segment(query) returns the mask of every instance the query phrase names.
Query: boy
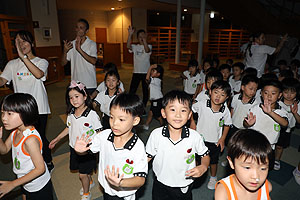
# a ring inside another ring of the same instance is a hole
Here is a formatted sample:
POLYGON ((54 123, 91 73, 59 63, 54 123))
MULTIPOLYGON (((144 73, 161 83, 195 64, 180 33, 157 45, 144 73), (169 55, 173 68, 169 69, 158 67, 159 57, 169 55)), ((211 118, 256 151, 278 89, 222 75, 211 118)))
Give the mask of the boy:
POLYGON ((242 77, 241 77, 244 70, 245 66, 243 63, 239 62, 235 63, 232 67, 233 71, 233 75, 229 78, 229 83, 232 89, 232 92, 234 95, 240 93, 241 85, 241 81, 242 77))
POLYGON ((147 142, 146 149, 148 156, 148 161, 153 160, 153 170, 155 174, 152 193, 152 200, 158 200, 162 199, 167 200, 178 200, 182 199, 187 200, 192 200, 192 184, 195 178, 202 176, 206 172, 209 162, 208 150, 204 143, 200 134, 193 130, 186 127, 186 123, 192 115, 191 108, 192 102, 190 97, 185 92, 174 90, 166 94, 163 99, 162 117, 166 119, 168 125, 153 130, 147 142), (196 153, 201 156, 201 165, 196 166, 195 159, 195 155, 196 153))
POLYGON ((225 81, 229 81, 229 78, 231 74, 231 67, 227 64, 222 64, 219 68, 219 70, 223 76, 223 80, 225 81))
POLYGON ((253 106, 244 121, 244 127, 249 128, 249 127, 260 132, 265 135, 268 139, 270 143, 273 150, 275 149, 275 145, 277 142, 279 135, 280 129, 288 126, 288 118, 287 111, 282 108, 278 103, 278 101, 282 94, 282 85, 278 80, 270 79, 268 81, 264 81, 264 84, 261 91, 261 96, 263 103, 253 106))
POLYGON ((267 179, 269 163, 272 155, 272 149, 266 137, 262 134, 254 130, 248 129, 240 130, 230 139, 229 144, 228 154, 227 158, 229 162, 231 167, 235 172, 234 174, 227 177, 219 181, 216 187, 215 196, 215 200, 244 199, 251 199, 255 200, 259 199, 269 199, 269 194, 272 190, 272 185, 267 179))
MULTIPOLYGON (((192 105, 193 112, 198 113, 198 121, 196 130, 204 136, 205 144, 211 152, 209 154, 211 159, 210 162, 210 168, 211 176, 207 186, 209 189, 213 190, 216 183, 217 183, 217 179, 216 175, 217 171, 217 166, 220 152, 224 150, 224 142, 230 126, 232 122, 229 110, 225 102, 231 94, 231 88, 228 82, 220 80, 213 83, 209 92, 211 98, 205 101, 200 101, 192 105)), ((193 122, 190 124, 194 124, 193 122)), ((190 127, 194 128, 193 126, 190 127)))
POLYGON ((135 94, 137 90, 140 83, 141 82, 142 82, 143 102, 145 108, 148 100, 148 86, 146 82, 146 76, 148 69, 150 66, 150 56, 152 52, 152 45, 148 45, 147 40, 147 35, 145 31, 141 29, 137 31, 137 38, 139 43, 137 44, 132 44, 132 43, 131 39, 134 32, 135 31, 133 27, 129 26, 128 30, 128 34, 127 47, 130 53, 133 53, 134 57, 134 68, 132 78, 131 80, 129 93, 131 94, 135 94))
POLYGON ((295 122, 300 123, 300 104, 298 100, 297 99, 297 91, 299 86, 299 82, 297 79, 293 78, 286 78, 282 81, 283 91, 283 98, 279 101, 279 105, 287 111, 288 120, 289 122, 288 127, 281 129, 279 138, 275 148, 275 157, 274 170, 280 170, 280 159, 284 149, 288 147, 290 143, 291 133, 296 124, 297 123, 295 122))
POLYGON ((135 191, 144 184, 148 168, 148 164, 143 142, 138 138, 137 134, 132 132, 132 128, 138 124, 143 111, 143 104, 137 95, 122 93, 113 99, 110 105, 110 122, 111 130, 107 129, 96 135, 91 141, 85 138, 84 135, 76 141, 75 148, 76 152, 80 153, 84 153, 89 150, 94 153, 99 152, 99 168, 98 181, 104 189, 104 199, 120 199, 131 200, 135 199, 135 191))
POLYGON ((196 102, 209 99, 209 93, 211 86, 215 81, 222 80, 222 74, 217 70, 213 68, 211 68, 205 77, 205 84, 202 84, 206 86, 206 87, 202 89, 202 91, 196 96, 195 100, 196 102))

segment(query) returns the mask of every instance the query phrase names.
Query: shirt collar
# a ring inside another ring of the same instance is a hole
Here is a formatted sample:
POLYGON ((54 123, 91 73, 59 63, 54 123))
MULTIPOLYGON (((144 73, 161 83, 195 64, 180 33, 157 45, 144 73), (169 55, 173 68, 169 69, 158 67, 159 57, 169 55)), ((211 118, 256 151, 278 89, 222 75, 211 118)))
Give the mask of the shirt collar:
MULTIPOLYGON (((249 104, 253 104, 254 103, 256 98, 255 97, 255 96, 251 98, 247 103, 249 104)), ((243 101, 242 100, 242 93, 240 93, 238 99, 239 100, 243 101)))
MULTIPOLYGON (((225 106, 223 102, 223 105, 220 107, 219 112, 223 112, 222 113, 225 111, 225 106)), ((206 105, 207 107, 211 108, 211 101, 212 100, 208 99, 206 105)))
MULTIPOLYGON (((189 131, 188 127, 184 126, 182 128, 181 136, 182 140, 184 138, 188 138, 190 134, 189 131)), ((170 138, 170 135, 169 130, 167 125, 165 125, 162 130, 162 135, 165 137, 170 138)))
MULTIPOLYGON (((124 146, 123 149, 126 149, 131 150, 135 145, 138 139, 137 133, 136 135, 134 132, 134 134, 127 142, 124 146)), ((113 132, 111 132, 108 137, 107 140, 113 143, 114 141, 114 136, 115 136, 113 132)))
MULTIPOLYGON (((82 113, 80 117, 82 116, 87 117, 89 113, 91 110, 91 108, 86 108, 84 112, 82 113)), ((70 114, 75 114, 75 109, 74 106, 71 110, 70 114)))
POLYGON ((209 96, 209 90, 206 90, 204 93, 209 96))
MULTIPOLYGON (((109 89, 107 88, 105 92, 105 95, 108 95, 110 98, 109 93, 109 89)), ((117 89, 113 96, 111 97, 113 97, 118 94, 118 87, 117 89)))

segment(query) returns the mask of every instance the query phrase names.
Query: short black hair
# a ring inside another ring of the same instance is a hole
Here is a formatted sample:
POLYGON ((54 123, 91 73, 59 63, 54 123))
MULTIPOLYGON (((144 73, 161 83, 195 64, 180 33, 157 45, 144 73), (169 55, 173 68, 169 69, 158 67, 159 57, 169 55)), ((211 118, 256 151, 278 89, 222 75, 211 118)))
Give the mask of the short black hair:
POLYGON ((137 32, 137 37, 138 37, 140 33, 145 33, 147 32, 143 29, 139 29, 137 32))
POLYGON ((222 73, 218 70, 214 68, 211 67, 208 71, 208 72, 205 77, 205 83, 207 83, 207 81, 211 79, 222 80, 223 78, 223 77, 222 73))
POLYGON ((298 59, 294 59, 291 61, 291 65, 296 65, 294 66, 300 67, 300 61, 298 59))
POLYGON ((230 73, 231 71, 231 66, 227 64, 223 64, 219 67, 219 71, 221 71, 225 69, 227 69, 230 73))
POLYGON ((39 114, 38 110, 38 106, 36 101, 34 97, 32 95, 23 93, 15 93, 7 96, 3 98, 1 105, 1 109, 4 111, 10 111, 15 112, 19 114, 22 121, 25 126, 35 126, 38 121, 39 114))
POLYGON ((262 90, 267 86, 272 86, 278 88, 281 93, 282 91, 282 84, 279 80, 273 79, 266 79, 268 80, 264 80, 262 83, 262 90))
POLYGON ((272 149, 270 144, 266 136, 259 132, 255 130, 251 129, 243 129, 236 132, 235 133, 230 139, 228 145, 228 157, 230 158, 233 163, 235 159, 241 158, 239 157, 245 156, 245 160, 248 158, 253 158, 258 164, 262 163, 266 165, 268 161, 272 160, 272 149))
POLYGON ((281 70, 279 74, 280 77, 289 78, 293 78, 294 76, 293 72, 290 70, 284 69, 286 70, 281 70))
POLYGON ((232 68, 237 67, 238 67, 242 70, 246 69, 245 68, 245 65, 241 62, 237 62, 233 64, 232 68))
POLYGON ((166 108, 167 105, 171 102, 178 100, 178 102, 182 104, 187 103, 189 108, 191 109, 192 105, 192 99, 186 92, 179 90, 173 90, 164 95, 162 102, 162 108, 166 108))
POLYGON ((278 61, 277 64, 278 65, 287 65, 287 61, 283 59, 282 59, 278 61))
POLYGON ((299 88, 300 84, 298 80, 294 78, 286 78, 284 79, 283 79, 281 83, 282 83, 282 91, 287 90, 291 90, 297 92, 297 96, 299 92, 299 88))
POLYGON ((226 63, 230 63, 232 65, 233 64, 233 60, 232 59, 228 59, 227 58, 226 63))
POLYGON ((243 71, 242 76, 242 77, 248 75, 252 75, 257 76, 257 69, 250 67, 248 68, 247 68, 243 71))
POLYGON ((153 69, 156 70, 159 74, 160 72, 160 76, 157 78, 160 78, 162 80, 163 79, 164 69, 161 65, 157 65, 157 67, 153 69))
POLYGON ((115 76, 119 81, 120 79, 120 77, 118 71, 112 70, 108 71, 105 75, 104 80, 105 82, 107 78, 109 76, 115 76))
POLYGON ((247 75, 243 77, 241 83, 241 85, 245 85, 244 86, 251 82, 253 82, 257 84, 259 84, 259 80, 257 76, 251 75, 247 75))
POLYGON ((204 59, 203 62, 203 66, 205 63, 209 63, 210 65, 211 67, 213 63, 212 64, 212 60, 208 59, 204 59))
POLYGON ((76 22, 80 22, 85 24, 86 28, 86 30, 89 30, 89 24, 87 20, 82 18, 81 18, 76 22))
POLYGON ((104 71, 107 72, 113 70, 118 71, 117 67, 114 63, 110 62, 106 64, 105 64, 103 68, 104 71))
POLYGON ((110 109, 115 106, 117 106, 122 110, 127 113, 131 114, 134 117, 141 117, 144 111, 144 107, 143 103, 139 97, 135 94, 132 94, 122 93, 118 95, 111 101, 110 105, 110 109))
POLYGON ((194 59, 190 59, 192 60, 189 60, 188 65, 188 67, 198 67, 198 61, 194 59))
POLYGON ((212 84, 211 89, 212 92, 215 89, 221 89, 226 93, 227 97, 230 97, 231 93, 231 88, 230 84, 226 81, 222 80, 217 80, 219 81, 216 81, 212 84))

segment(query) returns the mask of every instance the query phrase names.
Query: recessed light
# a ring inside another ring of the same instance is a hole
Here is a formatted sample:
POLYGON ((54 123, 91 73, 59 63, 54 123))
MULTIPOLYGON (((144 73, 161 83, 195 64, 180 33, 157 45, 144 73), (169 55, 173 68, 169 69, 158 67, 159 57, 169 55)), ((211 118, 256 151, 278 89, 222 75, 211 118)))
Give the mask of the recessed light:
POLYGON ((210 16, 210 18, 214 18, 215 13, 213 12, 215 11, 211 11, 210 16))
POLYGON ((123 0, 118 0, 120 2, 123 0))
POLYGON ((111 10, 115 10, 114 6, 113 8, 112 6, 111 10))
POLYGON ((189 10, 185 9, 182 11, 186 12, 189 10))
POLYGON ((158 12, 155 14, 159 15, 161 13, 158 12))

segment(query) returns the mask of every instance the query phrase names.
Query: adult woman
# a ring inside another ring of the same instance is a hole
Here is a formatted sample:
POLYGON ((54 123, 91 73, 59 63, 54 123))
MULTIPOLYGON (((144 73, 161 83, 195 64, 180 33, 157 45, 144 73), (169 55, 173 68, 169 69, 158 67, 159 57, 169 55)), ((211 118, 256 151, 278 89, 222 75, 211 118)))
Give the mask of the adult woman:
POLYGON ((50 114, 50 110, 48 100, 47 93, 43 83, 46 79, 47 74, 48 64, 47 60, 34 56, 34 39, 31 33, 27 31, 23 30, 16 33, 15 43, 17 51, 19 58, 9 61, 5 67, 4 70, 0 76, 0 86, 1 86, 12 81, 15 94, 16 93, 26 93, 30 94, 34 97, 37 102, 39 111, 39 118, 36 128, 40 134, 43 144, 43 156, 46 163, 50 171, 53 169, 52 158, 50 149, 48 148, 49 142, 45 136, 45 132, 48 116, 50 114))
POLYGON ((253 35, 254 41, 247 46, 246 53, 245 64, 247 68, 251 67, 257 69, 258 72, 257 75, 260 78, 264 72, 265 66, 267 60, 267 56, 279 52, 287 38, 287 34, 284 36, 276 48, 268 46, 269 45, 264 45, 265 40, 265 36, 263 32, 259 32, 254 34, 253 35))

